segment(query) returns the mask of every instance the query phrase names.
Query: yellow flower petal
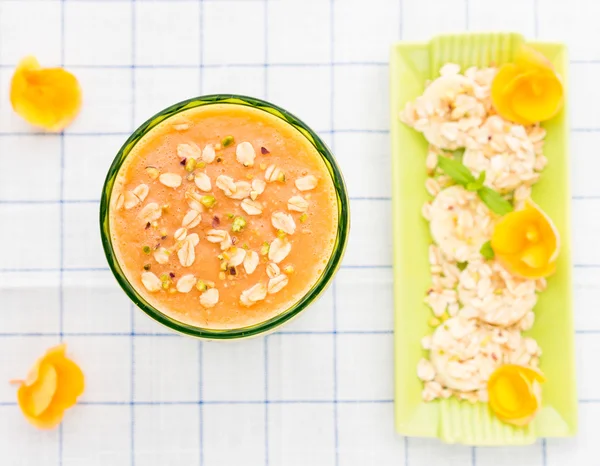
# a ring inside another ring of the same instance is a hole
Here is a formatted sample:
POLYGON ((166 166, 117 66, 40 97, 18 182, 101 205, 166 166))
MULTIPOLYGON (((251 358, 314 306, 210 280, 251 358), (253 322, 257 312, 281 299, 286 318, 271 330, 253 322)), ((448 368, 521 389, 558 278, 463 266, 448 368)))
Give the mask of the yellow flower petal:
POLYGON ((40 429, 50 429, 54 428, 59 425, 62 421, 64 414, 64 409, 51 403, 49 407, 41 414, 37 416, 33 416, 24 411, 23 413, 28 422, 34 426, 40 429))
POLYGON ((536 278, 545 277, 554 273, 559 250, 559 234, 551 219, 532 201, 528 199, 524 209, 507 214, 500 219, 495 226, 491 241, 491 246, 499 262, 512 274, 525 278, 536 278))
POLYGON ((541 373, 530 368, 511 364, 507 364, 500 367, 493 373, 488 382, 489 405, 497 417, 503 421, 514 425, 523 426, 532 420, 541 404, 541 396, 540 383, 545 380, 541 373))
POLYGON ((55 396, 53 402, 65 408, 69 408, 75 404, 78 397, 84 392, 84 375, 80 368, 72 361, 66 357, 66 345, 62 344, 50 349, 47 353, 44 359, 52 364, 56 369, 58 375, 59 385, 55 396))
POLYGON ((505 215, 498 221, 494 227, 494 232, 491 241, 492 248, 497 255, 507 255, 516 254, 523 250, 527 245, 527 228, 532 214, 527 210, 523 209, 524 210, 514 211, 509 214, 505 215))
POLYGON ((535 269, 543 267, 547 263, 548 259, 548 254, 546 249, 543 244, 534 244, 534 245, 524 250, 521 256, 521 260, 529 267, 535 269))
POLYGON ((50 363, 43 363, 35 368, 35 380, 33 380, 29 375, 27 380, 20 385, 18 392, 18 401, 22 410, 33 416, 38 416, 48 408, 56 392, 58 379, 56 370, 50 363))
POLYGON ((561 79, 556 73, 550 61, 540 53, 529 47, 523 46, 516 54, 514 63, 504 64, 499 70, 492 83, 491 92, 493 105, 499 115, 508 120, 525 125, 547 120, 555 116, 562 109, 564 92, 561 79))
POLYGON ((517 65, 511 63, 501 66, 492 83, 491 90, 492 103, 498 114, 507 120, 530 126, 532 122, 524 119, 514 112, 511 106, 511 95, 510 97, 511 86, 515 79, 519 77, 521 70, 517 65))
POLYGON ((74 75, 61 68, 41 68, 37 60, 33 57, 27 57, 19 63, 11 82, 10 98, 14 111, 31 124, 52 131, 60 131, 70 124, 79 112, 81 105, 81 90, 78 82, 74 75))
POLYGON ((562 107, 563 103, 563 86, 557 75, 553 72, 543 71, 539 71, 531 74, 518 77, 512 85, 512 91, 510 97, 510 106, 514 114, 518 115, 522 118, 534 122, 541 121, 545 121, 556 115, 562 107))
POLYGON ((54 427, 60 423, 65 410, 73 406, 84 390, 84 376, 80 368, 72 361, 65 356, 66 345, 62 344, 48 350, 46 354, 38 361, 28 376, 26 381, 22 382, 18 392, 18 398, 19 404, 27 420, 36 427, 45 429, 54 427))

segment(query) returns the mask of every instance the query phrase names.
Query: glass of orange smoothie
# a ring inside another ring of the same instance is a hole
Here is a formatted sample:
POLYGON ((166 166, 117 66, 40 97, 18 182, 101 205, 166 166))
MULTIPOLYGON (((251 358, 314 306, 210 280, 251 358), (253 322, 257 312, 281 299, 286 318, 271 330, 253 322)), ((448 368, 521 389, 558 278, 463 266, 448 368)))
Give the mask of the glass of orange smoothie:
POLYGON ((231 339, 251 336, 271 331, 299 314, 325 290, 340 265, 349 234, 349 201, 341 173, 330 151, 315 133, 297 118, 272 104, 253 98, 231 95, 210 95, 178 103, 160 112, 135 131, 119 151, 108 173, 102 194, 100 214, 102 241, 109 265, 122 288, 134 303, 153 319, 176 331, 195 337, 214 339, 231 339))

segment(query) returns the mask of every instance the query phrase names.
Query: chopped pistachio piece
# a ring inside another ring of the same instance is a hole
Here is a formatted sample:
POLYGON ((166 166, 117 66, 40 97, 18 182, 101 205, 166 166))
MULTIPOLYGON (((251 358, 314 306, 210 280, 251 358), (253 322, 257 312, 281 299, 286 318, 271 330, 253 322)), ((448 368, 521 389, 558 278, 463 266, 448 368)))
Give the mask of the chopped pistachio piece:
POLYGON ((303 213, 299 218, 300 222, 302 223, 306 222, 306 221, 308 217, 306 213, 303 213))
POLYGON ((196 160, 195 158, 188 158, 186 161, 185 166, 185 170, 191 173, 192 172, 194 171, 197 165, 196 160))
POLYGON ((201 292, 205 291, 208 289, 207 285, 204 281, 200 280, 198 280, 198 281, 196 284, 196 288, 201 292))
POLYGON ((150 254, 151 252, 151 248, 149 246, 145 246, 142 248, 144 253, 146 254, 150 254))
POLYGON ((220 270, 222 271, 226 271, 228 268, 228 263, 226 261, 222 261, 224 262, 221 262, 220 266, 220 270))
POLYGON ((206 208, 210 208, 214 207, 217 202, 215 197, 212 195, 206 195, 202 197, 201 202, 206 208))
POLYGON ((155 180, 159 177, 160 173, 159 169, 155 167, 151 166, 147 166, 146 168, 146 172, 149 176, 151 179, 155 180))
POLYGON ((163 289, 168 290, 170 287, 172 282, 169 274, 161 274, 160 279, 162 283, 162 285, 161 285, 163 289))
POLYGON ((226 216, 228 219, 232 219, 234 218, 234 214, 230 213, 227 213, 226 216))
POLYGON ((143 267, 145 271, 149 271, 151 268, 151 264, 145 264, 143 267))
POLYGON ((223 147, 227 147, 233 144, 234 142, 234 137, 230 135, 222 139, 221 143, 223 147))
POLYGON ((232 231, 236 232, 240 232, 247 224, 246 220, 242 217, 238 217, 240 216, 234 218, 232 227, 232 231))
POLYGON ((294 273, 295 269, 293 265, 288 265, 283 268, 285 274, 290 274, 294 273))
POLYGON ((278 238, 282 238, 282 239, 286 237, 286 232, 285 232, 282 230, 278 230, 277 232, 277 236, 278 238))
POLYGON ((260 253, 261 255, 265 256, 269 253, 270 245, 268 242, 264 242, 262 246, 261 245, 260 253))
POLYGON ((432 327, 436 327, 441 323, 439 319, 434 317, 431 317, 428 321, 428 325, 432 327))

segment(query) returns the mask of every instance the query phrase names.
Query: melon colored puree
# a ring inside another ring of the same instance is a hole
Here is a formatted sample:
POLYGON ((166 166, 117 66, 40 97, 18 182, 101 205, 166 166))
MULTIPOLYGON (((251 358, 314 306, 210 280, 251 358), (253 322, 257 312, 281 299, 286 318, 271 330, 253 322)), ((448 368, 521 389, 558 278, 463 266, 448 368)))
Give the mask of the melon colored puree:
POLYGON ((178 321, 204 328, 217 329, 240 328, 262 322, 288 309, 305 295, 320 277, 332 253, 338 221, 337 201, 331 176, 318 152, 300 132, 280 119, 261 110, 235 104, 212 104, 184 111, 159 124, 137 143, 120 169, 111 199, 110 228, 115 255, 129 282, 156 309, 178 321), (194 174, 203 171, 211 178, 212 191, 200 194, 214 194, 217 204, 211 209, 204 209, 201 223, 187 233, 198 233, 200 241, 195 248, 196 259, 190 267, 183 267, 178 258, 174 232, 182 226, 182 219, 190 209, 185 199, 185 191, 192 190, 199 192, 194 182, 186 179, 188 174, 177 153, 178 144, 195 143, 201 150, 208 144, 218 145, 226 136, 233 136, 235 142, 230 146, 216 151, 217 159, 203 168, 196 168, 194 174), (267 284, 269 280, 266 270, 269 259, 259 252, 265 242, 272 243, 279 231, 272 225, 271 214, 276 211, 291 214, 296 224, 295 234, 285 236, 292 246, 291 252, 279 265, 281 270, 293 268, 286 287, 249 307, 240 303, 241 292, 260 282, 267 284), (265 167, 274 164, 285 172, 286 182, 270 182, 256 200, 263 204, 264 210, 260 216, 250 216, 240 208, 241 201, 229 198, 214 182, 218 175, 227 175, 240 182, 265 178, 265 167), (236 275, 223 278, 220 268, 221 245, 207 241, 206 232, 214 228, 228 230, 237 247, 245 247, 258 253, 260 261, 255 271, 248 276, 243 265, 236 267, 236 275), (200 304, 201 291, 194 287, 187 293, 172 291, 180 277, 190 274, 203 281, 212 281, 219 292, 219 302, 213 307, 206 308, 200 304), (133 189, 142 183, 150 187, 147 197, 137 206, 128 210, 114 207, 118 193, 133 189), (149 293, 142 283, 141 276, 147 266, 155 275, 174 274, 170 288, 149 293), (156 224, 150 227, 138 217, 139 211, 151 201, 168 207, 156 224), (170 188, 148 175, 146 166, 155 166, 163 173, 176 173, 184 177, 180 188, 170 188), (246 167, 236 160, 236 145, 245 141, 250 142, 256 151, 254 167, 246 167), (308 200, 309 206, 305 214, 288 210, 287 199, 299 195, 308 200), (315 175, 319 182, 313 190, 301 192, 295 187, 295 180, 306 175, 315 175), (145 246, 155 249, 159 245, 173 251, 167 264, 159 264, 145 246), (243 217, 248 223, 239 234, 231 231, 232 221, 227 214, 243 217), (262 146, 268 150, 268 154, 261 154, 262 146), (181 130, 180 123, 190 128, 181 130), (160 238, 166 230, 166 239, 160 238))

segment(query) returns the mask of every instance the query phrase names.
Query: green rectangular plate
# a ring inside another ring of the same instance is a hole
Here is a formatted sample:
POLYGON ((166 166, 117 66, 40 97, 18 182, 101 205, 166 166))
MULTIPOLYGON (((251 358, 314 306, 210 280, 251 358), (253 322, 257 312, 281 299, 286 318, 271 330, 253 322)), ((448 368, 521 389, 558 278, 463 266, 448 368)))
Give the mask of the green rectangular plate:
MULTIPOLYGON (((428 248, 431 240, 427 223, 421 216, 421 207, 428 197, 424 187, 427 143, 422 135, 400 123, 397 115, 405 103, 422 94, 426 80, 436 77, 443 63, 454 62, 463 66, 501 64, 511 60, 516 49, 525 40, 519 34, 493 34, 466 34, 439 36, 427 43, 401 42, 394 45, 391 52, 391 133, 392 145, 395 329, 395 409, 396 429, 402 435, 422 437, 439 437, 443 442, 473 445, 508 445, 529 444, 539 437, 561 437, 575 435, 577 423, 577 399, 575 383, 573 314, 572 309, 572 256, 571 252, 568 129, 566 110, 544 124, 547 131, 545 153, 549 160, 540 182, 534 186, 533 198, 552 218, 560 231, 562 246, 556 274, 548 280, 548 289, 541 294, 535 310, 536 322, 529 334, 537 340, 543 351, 541 367, 547 378, 543 388, 543 407, 533 422, 525 428, 518 428, 502 423, 493 416, 486 404, 473 405, 453 399, 426 403, 421 401, 422 383, 416 378, 416 364, 423 355, 420 339, 432 331, 427 322, 432 314, 423 303, 424 293, 430 283, 428 248)), ((567 89, 567 53, 563 44, 530 42, 529 45, 540 51, 553 62, 567 89)))

